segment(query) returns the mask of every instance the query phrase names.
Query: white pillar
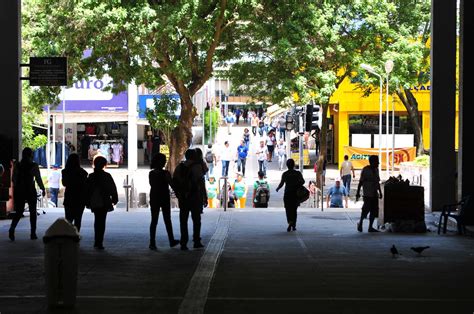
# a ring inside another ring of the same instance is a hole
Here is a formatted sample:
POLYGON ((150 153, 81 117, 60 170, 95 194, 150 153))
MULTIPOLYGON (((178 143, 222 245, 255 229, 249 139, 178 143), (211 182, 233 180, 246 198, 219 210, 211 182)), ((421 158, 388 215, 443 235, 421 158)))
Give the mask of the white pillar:
POLYGON ((138 95, 138 87, 134 84, 129 84, 128 89, 128 144, 128 170, 133 171, 137 170, 138 164, 138 154, 137 143, 138 139, 137 132, 137 119, 138 111, 137 113, 138 95))

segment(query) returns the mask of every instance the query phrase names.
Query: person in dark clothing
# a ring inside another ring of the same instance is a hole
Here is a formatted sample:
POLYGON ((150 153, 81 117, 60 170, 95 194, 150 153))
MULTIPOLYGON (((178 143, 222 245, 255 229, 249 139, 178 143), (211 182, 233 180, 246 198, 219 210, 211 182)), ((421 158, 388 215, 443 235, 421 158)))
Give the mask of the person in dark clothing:
POLYGON ((173 184, 172 186, 178 198, 180 210, 180 225, 181 237, 180 242, 181 246, 181 250, 188 250, 187 243, 189 239, 188 229, 188 225, 189 213, 193 221, 193 236, 194 248, 200 248, 204 247, 201 241, 200 233, 201 227, 201 214, 203 203, 203 198, 202 191, 200 187, 200 183, 204 175, 202 166, 202 162, 196 160, 196 153, 193 149, 188 149, 185 154, 186 161, 180 163, 176 168, 173 175, 173 184))
POLYGON ((37 213, 37 193, 35 185, 35 180, 42 191, 42 196, 45 197, 45 188, 42 181, 38 165, 33 162, 33 150, 27 147, 22 150, 22 160, 19 162, 15 162, 12 179, 14 188, 14 205, 15 213, 13 217, 9 231, 9 239, 14 242, 15 238, 15 229, 25 210, 25 203, 28 203, 30 215, 30 226, 31 230, 30 235, 30 239, 34 240, 37 239, 36 231, 37 213))
POLYGON ((196 163, 201 165, 201 170, 204 175, 203 174, 202 180, 199 180, 199 187, 201 191, 202 195, 202 200, 203 207, 202 206, 201 209, 201 213, 203 213, 203 208, 207 206, 208 202, 206 186, 205 179, 205 175, 209 173, 209 168, 206 162, 205 162, 202 150, 198 147, 199 148, 195 148, 196 163))
POLYGON ((294 170, 295 164, 294 159, 288 159, 286 163, 288 170, 282 174, 281 181, 276 189, 277 193, 285 184, 284 199, 284 204, 288 225, 287 231, 290 232, 291 230, 296 231, 297 211, 299 204, 297 197, 297 191, 298 187, 304 185, 305 181, 301 173, 301 172, 294 170))
POLYGON ((74 224, 78 232, 80 232, 82 218, 86 202, 84 196, 86 192, 86 182, 88 174, 80 165, 80 159, 79 155, 74 153, 74 154, 69 155, 65 167, 62 171, 62 184, 65 188, 64 201, 63 203, 65 211, 65 217, 69 222, 74 224))
POLYGON ((153 251, 157 249, 155 240, 156 236, 156 230, 159 217, 160 207, 163 214, 163 218, 168 236, 169 243, 170 247, 174 247, 180 242, 174 238, 171 217, 170 195, 169 186, 171 186, 172 180, 170 172, 163 169, 166 163, 166 155, 159 153, 153 157, 151 164, 152 171, 149 172, 149 182, 151 187, 150 192, 150 205, 151 215, 149 248, 153 251))
POLYGON ((103 170, 108 162, 104 157, 99 156, 94 159, 94 172, 89 175, 86 181, 87 192, 86 205, 93 212, 95 217, 94 224, 95 237, 94 248, 101 250, 104 250, 103 241, 105 232, 107 212, 113 211, 113 207, 118 201, 118 196, 116 186, 111 175, 103 170))
POLYGON ((363 188, 363 198, 364 202, 360 218, 357 224, 357 230, 362 233, 363 229, 363 221, 368 215, 370 212, 368 232, 378 232, 378 229, 373 228, 373 224, 378 215, 379 208, 378 203, 378 199, 383 197, 380 185, 380 180, 378 168, 379 164, 378 156, 372 154, 369 158, 369 165, 364 167, 362 170, 356 194, 356 201, 358 201, 360 197, 360 189, 363 188))

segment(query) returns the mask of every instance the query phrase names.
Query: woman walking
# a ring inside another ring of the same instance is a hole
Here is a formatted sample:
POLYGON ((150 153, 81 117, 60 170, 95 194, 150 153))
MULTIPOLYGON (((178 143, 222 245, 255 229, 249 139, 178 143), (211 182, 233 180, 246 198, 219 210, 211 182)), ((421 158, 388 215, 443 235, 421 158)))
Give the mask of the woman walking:
POLYGON ((282 174, 281 181, 276 189, 277 193, 285 184, 284 199, 284 204, 288 225, 287 231, 290 232, 291 230, 296 231, 297 211, 299 204, 297 196, 297 190, 300 186, 304 185, 305 181, 302 176, 301 172, 294 170, 295 164, 294 159, 288 159, 286 163, 288 170, 282 174))
POLYGON ((37 215, 37 193, 35 185, 35 180, 42 191, 42 196, 45 197, 45 188, 42 181, 38 165, 33 162, 33 153, 32 149, 27 147, 22 150, 22 160, 15 163, 13 172, 14 202, 15 215, 13 217, 9 231, 9 239, 14 242, 15 238, 15 229, 25 210, 25 203, 28 203, 30 215, 30 226, 31 230, 30 235, 30 239, 33 240, 37 239, 36 231, 37 215))
POLYGON ((69 222, 74 224, 78 232, 80 232, 82 218, 86 202, 84 196, 86 192, 86 183, 88 174, 80 165, 80 159, 78 154, 74 153, 69 155, 65 167, 62 171, 62 184, 65 188, 64 201, 63 203, 65 211, 65 217, 69 222))
POLYGON ((169 187, 171 186, 172 177, 169 171, 163 169, 166 163, 166 156, 160 152, 152 158, 151 167, 152 169, 149 173, 149 182, 151 187, 150 194, 151 219, 150 228, 150 235, 149 248, 152 250, 156 250, 156 231, 159 215, 160 207, 163 214, 163 218, 168 236, 169 243, 170 247, 174 247, 180 242, 174 238, 171 218, 170 195, 169 187))
POLYGON ((86 181, 87 193, 87 202, 86 206, 91 209, 95 216, 94 225, 95 237, 94 248, 101 250, 104 250, 103 242, 105 231, 107 213, 115 208, 113 207, 118 201, 118 196, 116 186, 111 175, 103 170, 108 162, 104 156, 99 156, 94 159, 94 172, 89 175, 86 181))

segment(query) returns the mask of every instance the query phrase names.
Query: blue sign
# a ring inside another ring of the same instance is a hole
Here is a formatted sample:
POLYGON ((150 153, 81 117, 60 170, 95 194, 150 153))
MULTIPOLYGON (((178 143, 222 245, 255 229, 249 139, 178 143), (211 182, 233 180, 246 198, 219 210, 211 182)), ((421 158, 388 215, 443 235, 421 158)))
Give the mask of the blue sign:
MULTIPOLYGON (((139 95, 139 118, 142 119, 146 119, 146 117, 145 113, 147 108, 149 109, 153 109, 154 107, 154 99, 160 99, 162 95, 139 95)), ((181 107, 179 104, 175 112, 176 117, 179 117, 181 112, 181 107)), ((180 99, 180 98, 178 94, 172 94, 169 96, 173 99, 176 99, 179 103, 180 99)))

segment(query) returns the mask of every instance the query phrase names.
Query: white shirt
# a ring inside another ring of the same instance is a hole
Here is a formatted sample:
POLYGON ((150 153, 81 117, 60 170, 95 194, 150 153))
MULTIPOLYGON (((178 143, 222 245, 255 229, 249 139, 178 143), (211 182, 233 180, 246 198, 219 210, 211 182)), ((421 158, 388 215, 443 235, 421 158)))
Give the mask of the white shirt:
POLYGON ((59 189, 60 187, 60 183, 61 175, 59 171, 57 170, 53 170, 50 174, 48 178, 48 182, 49 188, 54 188, 59 189))
POLYGON ((228 147, 224 146, 221 154, 221 158, 219 159, 226 161, 230 161, 234 159, 235 151, 231 150, 230 145, 228 147))
POLYGON ((259 161, 263 161, 267 159, 268 150, 266 146, 262 147, 258 147, 257 151, 258 159, 259 161))
POLYGON ((345 161, 341 164, 341 168, 342 176, 349 175, 351 174, 352 168, 353 167, 351 162, 349 161, 345 161))

